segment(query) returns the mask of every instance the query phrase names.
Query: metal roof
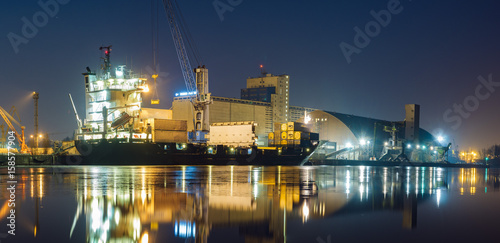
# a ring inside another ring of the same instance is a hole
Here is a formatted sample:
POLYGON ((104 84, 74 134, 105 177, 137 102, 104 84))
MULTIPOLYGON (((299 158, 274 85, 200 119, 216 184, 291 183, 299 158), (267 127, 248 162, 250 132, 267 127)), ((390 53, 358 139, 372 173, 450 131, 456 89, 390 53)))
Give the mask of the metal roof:
MULTIPOLYGON (((334 112, 323 111, 333 116, 339 120, 343 123, 349 128, 356 138, 360 139, 365 137, 366 138, 373 138, 374 132, 375 123, 377 124, 377 128, 376 133, 377 140, 390 137, 389 133, 383 131, 383 126, 392 126, 393 122, 385 120, 376 119, 346 114, 334 112)), ((436 138, 424 129, 420 128, 419 131, 419 140, 423 143, 432 142, 436 141, 436 138)), ((399 130, 398 136, 403 139, 405 132, 404 128, 399 130)), ((393 121, 402 125, 403 125, 405 121, 393 121)))

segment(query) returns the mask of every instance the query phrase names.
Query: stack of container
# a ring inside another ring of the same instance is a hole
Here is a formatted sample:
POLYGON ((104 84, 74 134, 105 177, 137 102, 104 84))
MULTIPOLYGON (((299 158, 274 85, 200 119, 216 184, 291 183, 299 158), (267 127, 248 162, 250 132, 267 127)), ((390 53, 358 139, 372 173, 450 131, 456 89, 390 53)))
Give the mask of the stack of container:
POLYGON ((154 119, 152 126, 153 130, 153 142, 159 142, 186 143, 188 139, 187 134, 187 120, 176 120, 158 119, 154 119))
POLYGON ((319 134, 315 133, 311 133, 310 129, 306 125, 302 123, 294 122, 282 123, 284 124, 275 123, 274 128, 274 132, 268 134, 269 142, 268 140, 269 146, 280 147, 308 147, 312 146, 311 140, 319 140, 319 134))

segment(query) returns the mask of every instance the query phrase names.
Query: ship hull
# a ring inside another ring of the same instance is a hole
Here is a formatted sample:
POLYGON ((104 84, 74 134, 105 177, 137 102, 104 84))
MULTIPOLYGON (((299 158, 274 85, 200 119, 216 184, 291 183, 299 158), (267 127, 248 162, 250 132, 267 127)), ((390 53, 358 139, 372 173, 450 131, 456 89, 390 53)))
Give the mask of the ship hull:
POLYGON ((216 152, 209 153, 207 146, 190 144, 162 143, 116 143, 108 141, 102 141, 98 143, 90 143, 80 140, 76 140, 75 145, 81 156, 67 158, 66 164, 71 165, 291 165, 289 166, 300 165, 310 155, 314 148, 309 148, 307 153, 305 149, 287 148, 279 152, 276 150, 263 150, 255 147, 251 149, 232 149, 220 146, 216 148, 216 152))

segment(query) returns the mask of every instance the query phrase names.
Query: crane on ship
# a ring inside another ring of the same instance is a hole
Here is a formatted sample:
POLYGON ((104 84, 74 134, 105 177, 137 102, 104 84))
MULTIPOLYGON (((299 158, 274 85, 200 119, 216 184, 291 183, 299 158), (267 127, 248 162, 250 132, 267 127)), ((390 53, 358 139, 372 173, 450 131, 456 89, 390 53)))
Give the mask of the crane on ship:
POLYGON ((151 0, 151 19, 152 41, 152 51, 153 67, 152 69, 153 73, 152 77, 154 81, 154 90, 153 95, 151 99, 151 104, 154 105, 159 105, 160 101, 157 90, 157 79, 159 76, 157 72, 157 65, 156 58, 158 53, 159 41, 159 24, 158 9, 159 1, 157 0, 151 0))
POLYGON ((71 94, 69 92, 69 98, 71 102, 73 110, 74 110, 74 113, 76 117, 76 119, 78 130, 82 129, 83 125, 82 121, 79 117, 78 113, 74 104, 71 94))
POLYGON ((163 0, 164 9, 165 9, 170 29, 185 83, 186 85, 187 91, 194 109, 194 117, 193 122, 195 133, 209 131, 209 106, 212 102, 208 84, 208 70, 202 62, 190 33, 184 20, 178 4, 176 0, 163 0), (194 69, 192 68, 189 55, 195 58, 196 62, 198 63, 198 67, 194 69))
POLYGON ((19 145, 21 149, 21 153, 28 153, 29 151, 25 141, 25 138, 24 133, 25 127, 21 125, 18 121, 3 108, 0 105, 0 115, 4 120, 7 125, 11 131, 13 131, 19 143, 19 145), (21 134, 18 133, 13 124, 13 123, 17 125, 17 126, 21 128, 21 134))

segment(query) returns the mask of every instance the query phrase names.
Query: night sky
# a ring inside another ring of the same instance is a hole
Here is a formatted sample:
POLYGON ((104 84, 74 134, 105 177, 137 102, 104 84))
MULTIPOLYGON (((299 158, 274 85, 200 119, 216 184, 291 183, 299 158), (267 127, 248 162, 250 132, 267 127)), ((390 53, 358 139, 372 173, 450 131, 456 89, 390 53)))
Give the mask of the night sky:
MULTIPOLYGON (((401 0, 364 1, 354 0, 332 1, 296 1, 232 0, 205 1, 185 0, 179 2, 184 16, 210 74, 210 90, 214 96, 239 98, 240 89, 245 87, 247 77, 260 75, 259 65, 263 64, 268 72, 275 74, 290 74, 290 104, 387 120, 404 120, 404 104, 416 103, 421 105, 421 126, 435 135, 443 135, 462 149, 486 147, 500 141, 500 111, 500 73, 497 67, 500 60, 499 1, 415 0, 401 0), (392 10, 390 22, 385 17, 385 27, 372 23, 375 19, 370 12, 386 13, 388 9, 392 10), (355 26, 364 32, 367 23, 372 36, 369 43, 356 37, 355 26), (339 47, 343 42, 357 51, 350 56, 350 64, 339 47), (218 14, 214 2, 233 10, 218 14), (454 105, 467 103, 462 114, 454 112, 454 105), (479 81, 478 76, 484 77, 483 83, 479 81)), ((40 17, 38 23, 44 20, 39 12, 44 10, 36 1, 2 1, 0 17, 0 41, 2 83, 0 105, 7 110, 14 104, 20 113, 23 125, 27 127, 27 136, 33 133, 33 102, 31 92, 40 92, 39 109, 40 132, 50 132, 52 138, 59 139, 72 135, 76 125, 68 94, 72 93, 80 116, 84 116, 84 82, 82 74, 88 65, 94 71, 100 65, 101 52, 97 49, 102 45, 113 45, 111 61, 113 65, 132 63, 134 71, 148 73, 152 68, 151 45, 151 1, 103 1, 61 0, 58 9, 33 33, 23 37, 23 16, 32 23, 34 15, 40 17), (14 35, 25 38, 27 43, 18 44, 16 52, 8 37, 14 35)), ((159 52, 160 80, 158 88, 161 104, 158 108, 170 108, 173 94, 185 88, 164 10, 160 4, 159 17, 159 52)))

